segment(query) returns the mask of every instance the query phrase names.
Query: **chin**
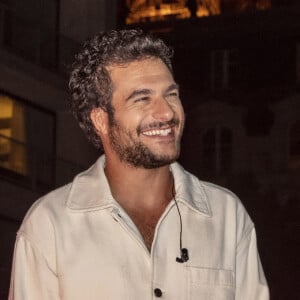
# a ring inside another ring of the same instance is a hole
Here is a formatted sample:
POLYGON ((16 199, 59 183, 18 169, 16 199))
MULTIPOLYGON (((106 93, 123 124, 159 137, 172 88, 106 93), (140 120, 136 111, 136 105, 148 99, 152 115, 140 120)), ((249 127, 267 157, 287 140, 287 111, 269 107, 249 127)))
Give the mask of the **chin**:
POLYGON ((154 169, 163 167, 169 165, 177 160, 175 159, 169 159, 167 160, 159 160, 148 162, 140 166, 141 167, 143 167, 145 169, 154 169))
POLYGON ((142 167, 143 167, 146 169, 151 169, 163 167, 169 165, 177 160, 179 156, 179 152, 177 155, 177 153, 174 155, 168 155, 152 156, 150 159, 150 157, 147 159, 143 161, 142 167))

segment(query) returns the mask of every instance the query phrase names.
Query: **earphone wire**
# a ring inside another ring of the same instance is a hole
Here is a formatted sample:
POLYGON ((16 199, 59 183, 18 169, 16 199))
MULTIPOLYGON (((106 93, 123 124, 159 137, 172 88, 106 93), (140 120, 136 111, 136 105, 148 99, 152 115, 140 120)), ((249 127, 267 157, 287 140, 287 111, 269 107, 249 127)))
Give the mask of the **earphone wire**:
POLYGON ((173 178, 172 192, 174 200, 178 213, 180 221, 180 241, 179 239, 180 245, 180 254, 182 251, 182 219, 178 204, 176 197, 175 186, 174 180, 173 178))

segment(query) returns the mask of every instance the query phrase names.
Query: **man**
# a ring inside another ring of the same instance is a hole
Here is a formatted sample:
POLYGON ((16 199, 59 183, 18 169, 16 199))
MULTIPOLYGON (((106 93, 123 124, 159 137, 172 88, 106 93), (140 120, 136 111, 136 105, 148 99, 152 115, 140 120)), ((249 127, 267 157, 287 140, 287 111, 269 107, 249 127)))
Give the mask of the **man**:
POLYGON ((10 299, 35 300, 124 299, 135 300, 160 298, 167 299, 210 299, 223 300, 227 299, 254 300, 269 299, 268 290, 257 252, 254 226, 239 200, 230 192, 217 186, 200 181, 175 162, 180 153, 180 141, 184 125, 184 114, 179 95, 179 88, 173 77, 170 59, 173 52, 161 41, 136 30, 124 30, 101 33, 85 44, 83 51, 76 58, 70 80, 71 108, 81 127, 96 147, 103 148, 105 154, 91 168, 77 176, 72 183, 52 192, 35 203, 27 215, 18 233, 15 252, 10 293, 10 299))

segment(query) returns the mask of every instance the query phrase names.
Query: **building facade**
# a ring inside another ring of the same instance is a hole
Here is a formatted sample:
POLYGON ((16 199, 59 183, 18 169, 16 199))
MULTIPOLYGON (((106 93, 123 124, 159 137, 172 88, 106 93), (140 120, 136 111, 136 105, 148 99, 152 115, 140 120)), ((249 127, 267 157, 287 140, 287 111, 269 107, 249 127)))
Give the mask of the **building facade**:
POLYGON ((161 37, 175 48, 174 66, 175 78, 180 84, 182 99, 187 118, 180 162, 189 170, 204 180, 213 181, 231 189, 241 197, 257 227, 259 245, 262 260, 271 289, 272 299, 299 299, 300 293, 297 282, 299 266, 300 200, 298 185, 300 169, 300 6, 297 0, 262 0, 148 1, 86 0, 82 1, 64 0, 28 0, 25 7, 23 0, 0 0, 0 248, 0 299, 7 299, 11 261, 16 232, 28 208, 40 195, 71 180, 74 175, 91 164, 99 154, 88 143, 70 114, 66 105, 68 68, 82 41, 96 32, 117 27, 140 27, 161 37))

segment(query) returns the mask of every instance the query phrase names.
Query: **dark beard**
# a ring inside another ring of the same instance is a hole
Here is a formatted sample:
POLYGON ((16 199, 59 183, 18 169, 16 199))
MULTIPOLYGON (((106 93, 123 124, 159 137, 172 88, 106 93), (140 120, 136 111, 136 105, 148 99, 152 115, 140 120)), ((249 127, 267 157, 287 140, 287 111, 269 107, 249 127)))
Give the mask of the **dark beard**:
MULTIPOLYGON (((130 133, 124 130, 118 123, 115 119, 111 119, 110 122, 111 128, 109 133, 111 146, 118 155, 121 161, 125 162, 135 167, 140 167, 148 169, 158 168, 172 163, 178 159, 180 151, 179 140, 177 145, 178 149, 174 156, 158 155, 151 152, 150 149, 140 142, 136 142, 130 133), (130 141, 128 145, 122 144, 122 140, 119 133, 124 133, 130 141)), ((174 120, 169 123, 177 124, 180 122, 176 120, 174 120)), ((137 132, 141 132, 141 129, 138 129, 137 132)))

